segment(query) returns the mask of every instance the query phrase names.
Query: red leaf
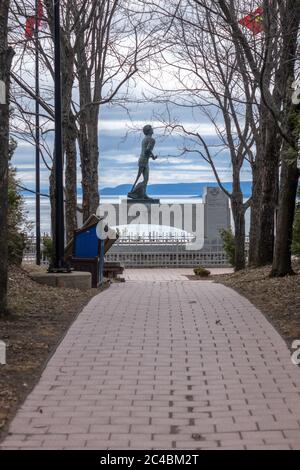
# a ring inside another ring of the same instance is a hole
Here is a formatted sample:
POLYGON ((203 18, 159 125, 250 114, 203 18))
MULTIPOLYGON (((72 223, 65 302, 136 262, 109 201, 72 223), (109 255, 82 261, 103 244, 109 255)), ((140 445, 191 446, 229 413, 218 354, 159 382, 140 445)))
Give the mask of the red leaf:
MULTIPOLYGON (((34 16, 28 16, 26 19, 25 31, 25 35, 26 39, 32 39, 35 29, 36 17, 34 16)), ((40 27, 42 23, 43 13, 43 5, 41 0, 39 0, 38 5, 37 11, 38 27, 40 27)))
POLYGON ((35 27, 35 18, 34 16, 30 16, 26 18, 25 35, 26 39, 31 39, 33 36, 34 31, 35 27))
POLYGON ((254 35, 256 35, 264 31, 263 18, 264 11, 263 7, 259 7, 252 13, 251 13, 240 20, 239 23, 247 28, 251 31, 252 31, 254 35))
POLYGON ((38 26, 40 26, 42 22, 43 14, 43 5, 41 0, 39 0, 38 5, 37 13, 38 19, 38 26))

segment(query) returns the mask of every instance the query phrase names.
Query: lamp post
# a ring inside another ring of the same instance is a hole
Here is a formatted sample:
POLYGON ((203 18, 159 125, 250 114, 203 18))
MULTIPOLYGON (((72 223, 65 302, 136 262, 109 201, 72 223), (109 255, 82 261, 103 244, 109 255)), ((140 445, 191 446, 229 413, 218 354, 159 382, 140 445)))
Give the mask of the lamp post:
POLYGON ((39 265, 41 264, 41 252, 40 248, 41 244, 40 213, 40 130, 39 107, 39 101, 38 99, 40 94, 39 79, 39 24, 40 20, 39 15, 39 0, 35 0, 35 69, 35 91, 36 95, 35 108, 36 121, 35 130, 35 138, 36 142, 35 150, 36 182, 36 264, 39 265))
POLYGON ((61 102, 62 98, 61 83, 61 65, 60 30, 60 0, 54 0, 53 4, 54 8, 54 46, 55 88, 55 131, 54 154, 55 180, 55 226, 54 230, 55 258, 53 270, 65 272, 66 270, 64 259, 64 208, 63 185, 63 160, 62 137, 62 109, 61 102))

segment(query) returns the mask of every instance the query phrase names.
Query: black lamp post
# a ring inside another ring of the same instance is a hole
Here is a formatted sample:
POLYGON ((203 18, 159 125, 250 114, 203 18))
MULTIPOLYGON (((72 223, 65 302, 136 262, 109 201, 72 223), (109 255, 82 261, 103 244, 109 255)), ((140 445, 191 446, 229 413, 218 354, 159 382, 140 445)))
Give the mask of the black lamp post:
POLYGON ((39 107, 39 101, 38 99, 40 94, 39 81, 39 20, 40 22, 39 13, 39 0, 35 0, 35 68, 36 66, 35 75, 36 100, 35 103, 36 125, 35 129, 36 147, 35 157, 36 173, 36 264, 40 266, 41 260, 41 252, 40 248, 41 242, 40 215, 40 130, 39 107))
POLYGON ((62 109, 61 102, 62 98, 61 83, 61 68, 60 33, 60 0, 54 0, 54 52, 55 58, 54 62, 55 72, 55 129, 54 156, 55 178, 55 231, 54 236, 55 252, 54 271, 66 271, 64 260, 64 236, 65 232, 64 227, 64 207, 63 184, 63 160, 62 137, 62 109))

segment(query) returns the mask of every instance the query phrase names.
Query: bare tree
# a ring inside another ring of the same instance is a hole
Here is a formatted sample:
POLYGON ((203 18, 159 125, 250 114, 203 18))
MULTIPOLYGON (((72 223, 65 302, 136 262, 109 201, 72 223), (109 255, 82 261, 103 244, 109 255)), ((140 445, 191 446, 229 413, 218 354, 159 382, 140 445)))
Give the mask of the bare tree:
POLYGON ((251 31, 242 30, 238 22, 245 14, 255 10, 258 4, 246 2, 242 0, 231 0, 227 2, 203 2, 199 0, 194 0, 196 4, 200 4, 205 8, 213 11, 216 23, 220 21, 227 24, 226 36, 234 45, 236 56, 240 58, 239 63, 239 68, 244 78, 247 76, 260 87, 260 95, 257 99, 259 106, 259 117, 258 128, 259 132, 256 136, 256 159, 253 165, 253 191, 252 198, 249 261, 250 265, 259 266, 273 263, 275 216, 278 202, 279 158, 283 135, 282 129, 277 125, 278 117, 278 112, 282 98, 282 86, 280 70, 280 59, 283 49, 282 40, 275 2, 270 5, 265 1, 265 16, 264 33, 254 37, 251 31))
MULTIPOLYGON (((164 91, 158 99, 167 103, 171 102, 179 107, 189 108, 195 120, 204 119, 209 121, 215 130, 217 141, 213 143, 200 133, 195 122, 194 130, 188 129, 181 123, 174 123, 170 118, 163 123, 173 131, 178 132, 187 137, 187 143, 182 153, 196 153, 209 164, 222 191, 230 198, 235 228, 235 263, 236 271, 245 268, 245 213, 252 203, 251 198, 245 201, 241 187, 242 172, 247 164, 250 170, 255 164, 255 144, 259 137, 258 121, 259 109, 256 99, 257 85, 247 73, 242 73, 240 65, 244 57, 237 56, 231 40, 226 39, 226 27, 220 22, 216 23, 211 12, 192 1, 185 1, 176 7, 175 13, 171 16, 172 20, 171 26, 167 24, 167 33, 164 38, 168 45, 168 51, 162 55, 162 66, 168 69, 175 83, 173 88, 164 84, 165 80, 157 80, 155 88, 164 91), (231 193, 224 185, 218 169, 218 159, 222 154, 224 159, 228 157, 232 172, 233 187, 231 193)), ((160 4, 158 9, 167 17, 171 13, 160 4)))
MULTIPOLYGON (((76 38, 74 32, 74 25, 81 11, 77 11, 75 17, 73 15, 73 0, 65 0, 62 4, 61 43, 61 61, 62 81, 63 85, 62 90, 62 119, 63 145, 65 160, 65 183, 64 185, 65 203, 66 235, 67 243, 73 237, 74 231, 77 227, 77 142, 78 134, 74 112, 72 106, 72 97, 75 78, 75 58, 76 38)), ((51 171, 50 180, 50 191, 52 210, 52 224, 54 224, 55 214, 55 169, 53 164, 51 171)), ((54 38, 53 4, 52 0, 44 0, 45 2, 48 23, 52 38, 54 38)), ((52 63, 43 53, 44 60, 48 65, 48 67, 54 79, 54 72, 52 63)))
MULTIPOLYGON (((84 220, 97 210, 99 203, 98 172, 99 158, 99 135, 98 131, 100 107, 107 103, 126 102, 126 96, 132 79, 142 65, 153 52, 154 46, 157 42, 155 32, 158 27, 157 22, 152 25, 151 15, 145 13, 138 2, 111 0, 99 0, 93 4, 93 15, 87 29, 82 28, 90 9, 81 14, 74 28, 77 37, 76 56, 76 73, 79 89, 79 101, 76 115, 79 126, 79 141, 82 176, 83 204, 83 214, 84 220)), ((78 1, 74 7, 78 8, 78 1)))
MULTIPOLYGON (((290 264, 290 249, 293 217, 295 201, 295 188, 297 176, 296 166, 298 146, 292 137, 295 133, 295 125, 291 127, 290 122, 296 120, 286 119, 286 98, 291 95, 291 84, 294 77, 296 54, 297 34, 299 30, 298 17, 299 3, 287 0, 282 2, 263 0, 263 34, 254 37, 252 32, 247 32, 241 28, 239 21, 243 16, 255 10, 257 4, 240 0, 220 0, 216 2, 197 0, 190 2, 179 2, 174 10, 171 22, 172 26, 179 18, 181 6, 194 4, 195 8, 200 7, 208 12, 216 25, 224 25, 223 32, 219 27, 216 34, 225 41, 232 41, 237 61, 237 66, 245 84, 248 80, 259 88, 260 93, 255 95, 259 113, 257 124, 257 132, 253 132, 256 149, 256 158, 252 165, 253 175, 253 190, 251 206, 250 258, 250 264, 258 266, 272 263, 274 252, 275 217, 278 206, 279 180, 279 162, 282 166, 282 176, 284 176, 284 149, 288 144, 289 152, 294 148, 293 171, 290 163, 288 168, 291 180, 287 186, 292 189, 292 196, 286 196, 290 201, 289 208, 283 206, 281 197, 279 206, 278 233, 285 230, 287 222, 289 226, 285 250, 275 250, 276 255, 275 264, 278 259, 278 254, 285 252, 290 264), (280 213, 290 213, 290 217, 280 217, 280 213), (281 220, 285 220, 282 224, 282 231, 280 229, 281 220)), ((281 194, 283 194, 283 182, 285 178, 281 178, 281 194)), ((189 26, 194 29, 194 22, 189 19, 189 26)), ((290 269, 281 270, 281 274, 288 273, 290 269)), ((273 274, 278 273, 278 269, 273 269, 273 274)))
MULTIPOLYGON (((98 125, 100 107, 107 103, 126 103, 130 81, 139 67, 145 64, 153 46, 157 42, 151 34, 158 26, 149 13, 145 14, 138 1, 125 2, 102 0, 94 0, 87 5, 83 0, 62 0, 61 5, 61 32, 63 120, 63 139, 65 158, 65 187, 67 239, 71 237, 76 226, 77 200, 77 148, 79 148, 82 175, 83 209, 84 219, 96 211, 99 203, 98 183, 99 141, 98 125)), ((42 154, 45 163, 50 172, 50 191, 52 207, 51 213, 53 222, 55 217, 54 171, 52 154, 53 150, 50 135, 53 131, 53 16, 51 0, 44 0, 44 15, 43 22, 49 24, 40 35, 39 48, 42 75, 41 80, 41 96, 37 97, 31 85, 34 80, 33 58, 35 51, 34 43, 24 40, 24 23, 26 15, 34 13, 34 1, 14 2, 14 17, 16 25, 14 37, 14 42, 18 52, 18 57, 14 65, 14 77, 17 84, 15 91, 15 129, 18 136, 35 144, 34 137, 35 128, 33 102, 27 99, 38 99, 44 114, 41 120, 42 142, 42 154)))
POLYGON ((0 164, 0 255, 0 315, 7 314, 7 289, 8 251, 8 194, 8 170, 9 148, 9 106, 10 100, 9 96, 10 84, 10 71, 13 54, 13 50, 8 44, 8 26, 9 0, 0 0, 0 149, 1 153, 0 164))
POLYGON ((285 84, 285 97, 283 107, 285 128, 287 129, 287 137, 284 141, 281 153, 281 175, 279 205, 275 249, 275 253, 272 270, 272 276, 277 277, 281 277, 290 274, 294 274, 291 257, 293 236, 293 227, 295 212, 297 191, 300 173, 298 168, 300 125, 300 105, 293 101, 292 97, 293 93, 293 83, 295 79, 295 63, 297 47, 297 42, 300 23, 300 1, 296 2, 287 2, 285 14, 289 17, 285 19, 283 26, 284 58, 286 66, 284 69, 285 77, 282 79, 285 84))
MULTIPOLYGON (((297 159, 299 152, 298 141, 299 123, 295 116, 296 110, 291 102, 292 86, 295 76, 295 68, 297 56, 297 43, 299 31, 300 11, 300 0, 271 1, 264 0, 264 25, 266 41, 265 64, 262 70, 258 69, 253 53, 247 39, 239 27, 236 14, 236 2, 232 0, 218 0, 217 2, 223 16, 230 27, 233 40, 238 51, 243 50, 249 66, 260 87, 264 104, 272 117, 273 125, 278 131, 281 137, 280 148, 281 174, 278 221, 275 254, 272 273, 273 276, 284 276, 292 273, 291 258, 291 247, 297 187, 299 175, 297 167, 297 159), (270 52, 275 41, 281 47, 274 58, 277 64, 273 82, 268 82, 268 74, 266 74, 267 65, 272 59, 270 52), (278 25, 274 35, 274 24, 278 25)), ((267 165, 271 159, 265 159, 266 164, 264 167, 267 172, 267 165)), ((260 218, 264 216, 263 207, 260 213, 260 218)), ((262 173, 263 181, 266 181, 266 175, 262 173)), ((265 193, 264 188, 267 184, 263 183, 263 193, 265 193)))
MULTIPOLYGON (((38 100, 42 110, 40 120, 41 142, 41 156, 50 174, 50 191, 52 226, 55 218, 55 198, 54 189, 55 185, 54 176, 53 148, 50 136, 54 129, 53 121, 54 117, 53 102, 53 81, 54 77, 53 62, 53 2, 45 0, 42 22, 44 27, 39 33, 39 43, 30 39, 26 39, 24 33, 24 26, 26 15, 35 15, 35 2, 12 2, 12 13, 15 26, 11 37, 17 51, 17 56, 13 67, 14 72, 13 77, 15 81, 13 100, 15 109, 13 123, 13 129, 18 138, 30 142, 35 146, 35 114, 34 101, 38 100), (36 52, 36 45, 38 45, 40 68, 40 96, 37 96, 31 84, 34 83, 35 75, 34 59, 36 52)), ((69 0, 61 2, 64 13, 62 18, 61 31, 62 79, 64 84, 62 97, 63 123, 63 145, 65 157, 65 171, 66 175, 64 191, 65 195, 66 229, 67 241, 73 236, 74 229, 77 228, 77 186, 76 182, 77 162, 76 142, 77 134, 74 116, 71 107, 72 92, 74 81, 74 53, 72 49, 70 27, 73 19, 68 10, 69 0)))

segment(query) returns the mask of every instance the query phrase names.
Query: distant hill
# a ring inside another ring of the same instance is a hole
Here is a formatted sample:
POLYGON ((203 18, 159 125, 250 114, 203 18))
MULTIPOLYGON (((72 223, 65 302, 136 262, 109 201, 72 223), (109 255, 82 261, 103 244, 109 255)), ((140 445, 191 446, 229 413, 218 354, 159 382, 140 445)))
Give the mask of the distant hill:
MULTIPOLYGON (((203 189, 208 186, 218 187, 217 183, 209 182, 202 182, 200 183, 186 183, 164 184, 154 184, 148 186, 147 193, 152 196, 171 196, 169 197, 176 196, 202 197, 203 189)), ((126 196, 130 190, 132 186, 131 184, 125 184, 111 188, 107 187, 100 190, 101 196, 113 197, 114 196, 126 196)), ((252 181, 247 182, 242 182, 241 184, 244 197, 248 197, 251 196, 252 188, 252 181)), ((232 183, 229 182, 223 183, 226 189, 231 192, 232 188, 232 183)), ((34 198, 35 195, 22 190, 22 194, 28 198, 34 198)), ((49 194, 49 188, 45 188, 40 191, 44 194, 49 194)), ((78 196, 82 196, 82 190, 79 185, 77 189, 78 196)))
MULTIPOLYGON (((201 197, 203 193, 203 189, 208 186, 218 186, 217 183, 200 182, 202 183, 186 183, 164 184, 154 184, 148 186, 147 193, 152 196, 180 196, 201 197)), ((114 188, 105 188, 100 191, 102 196, 126 196, 131 189, 132 185, 128 184, 123 184, 125 185, 120 185, 114 188)), ((242 182, 241 184, 244 197, 248 197, 251 195, 252 187, 252 182, 242 182)), ((223 184, 225 188, 230 191, 232 190, 232 183, 228 182, 223 184)))

